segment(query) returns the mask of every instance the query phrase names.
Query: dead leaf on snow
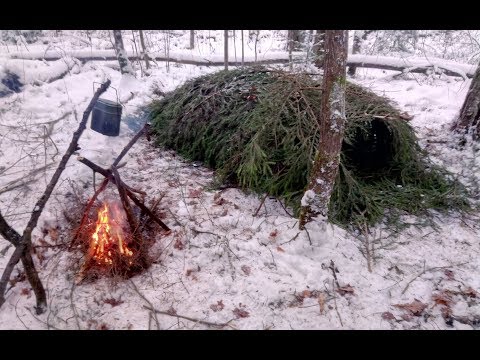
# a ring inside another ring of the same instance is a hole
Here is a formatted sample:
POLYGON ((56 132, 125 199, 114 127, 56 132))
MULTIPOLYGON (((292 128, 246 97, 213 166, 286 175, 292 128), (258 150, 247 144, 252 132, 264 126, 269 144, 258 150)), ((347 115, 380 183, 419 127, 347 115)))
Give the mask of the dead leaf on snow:
POLYGON ((249 312, 248 312, 245 310, 237 308, 236 308, 231 312, 238 318, 244 318, 249 317, 249 312))
POLYGON ((200 197, 200 196, 202 192, 202 188, 197 188, 199 189, 189 189, 189 197, 192 198, 196 198, 200 197))
POLYGON ((250 275, 251 271, 251 268, 250 267, 246 265, 242 265, 241 268, 241 269, 247 276, 250 275))
POLYGON ((220 198, 214 198, 214 204, 219 206, 222 205, 226 203, 226 200, 222 197, 218 197, 220 198))
POLYGON ((323 314, 325 310, 325 297, 323 293, 320 293, 318 297, 318 301, 320 309, 320 314, 323 314))
POLYGON ((420 316, 427 306, 427 305, 423 303, 416 299, 411 303, 407 304, 394 304, 393 306, 409 311, 412 315, 419 316, 420 316))
POLYGON ((51 227, 51 228, 48 229, 48 233, 50 237, 54 242, 54 243, 58 243, 57 242, 59 235, 59 230, 56 228, 51 227))
POLYGON ((30 295, 31 290, 28 288, 22 288, 21 292, 20 293, 21 295, 26 296, 30 295))
POLYGON ((303 290, 301 294, 303 298, 311 297, 311 291, 309 290, 303 290))
POLYGON ((390 312, 383 312, 381 316, 383 318, 381 319, 388 320, 396 320, 395 316, 390 312))
POLYGON ((411 321, 413 318, 414 317, 410 314, 402 314, 401 317, 402 320, 407 321, 411 321))
POLYGON ((443 292, 437 294, 433 294, 432 296, 432 300, 435 302, 434 306, 437 305, 442 305, 449 306, 454 302, 452 298, 448 292, 443 291, 443 292))
POLYGON ((210 308, 215 312, 216 312, 220 311, 224 309, 224 305, 222 300, 217 301, 217 304, 214 304, 210 305, 210 308))
POLYGON ((105 298, 107 299, 103 299, 103 302, 112 306, 113 307, 117 306, 125 302, 120 299, 110 298, 105 298))
POLYGON ((171 306, 167 311, 168 314, 173 315, 177 315, 177 311, 171 306))
POLYGON ((276 229, 272 231, 269 235, 269 236, 273 238, 277 236, 278 234, 278 230, 276 229))
POLYGON ((178 238, 176 240, 175 239, 174 248, 179 250, 183 250, 185 246, 182 241, 178 238))
POLYGON ((452 309, 450 307, 444 306, 443 306, 440 311, 441 311, 442 317, 446 320, 450 319, 452 316, 452 309))
POLYGON ((446 276, 448 280, 455 280, 454 276, 454 272, 452 270, 446 269, 444 272, 444 273, 446 276))
POLYGON ((463 294, 470 297, 474 298, 478 297, 478 292, 473 289, 472 287, 468 287, 468 288, 462 291, 463 294))
POLYGON ((354 290, 352 286, 350 284, 346 284, 348 285, 342 286, 336 289, 337 292, 340 293, 341 296, 344 296, 346 294, 354 294, 354 290))

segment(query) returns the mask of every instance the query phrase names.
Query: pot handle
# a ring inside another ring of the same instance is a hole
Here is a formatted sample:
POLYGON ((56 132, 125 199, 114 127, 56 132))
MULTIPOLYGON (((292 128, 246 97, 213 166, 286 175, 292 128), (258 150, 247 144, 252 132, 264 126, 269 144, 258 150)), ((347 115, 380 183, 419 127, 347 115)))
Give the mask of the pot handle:
MULTIPOLYGON (((111 88, 115 90, 117 99, 117 103, 120 104, 123 108, 123 105, 121 104, 120 103, 117 89, 115 87, 111 86, 108 87, 111 88)), ((93 89, 93 93, 95 93, 95 84, 103 85, 101 84, 103 83, 97 82, 94 81, 92 85, 93 89)))

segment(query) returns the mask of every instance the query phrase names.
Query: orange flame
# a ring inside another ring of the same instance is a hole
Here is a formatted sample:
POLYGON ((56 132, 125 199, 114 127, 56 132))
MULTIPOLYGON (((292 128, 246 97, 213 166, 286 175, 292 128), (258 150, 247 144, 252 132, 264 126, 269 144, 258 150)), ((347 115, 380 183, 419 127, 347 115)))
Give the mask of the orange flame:
POLYGON ((90 244, 89 257, 94 259, 99 265, 112 265, 114 253, 118 247, 119 254, 128 257, 132 257, 133 253, 125 243, 123 232, 121 225, 122 221, 122 214, 120 209, 116 208, 114 204, 109 207, 107 203, 104 203, 98 214, 95 231, 92 236, 92 240, 90 244))

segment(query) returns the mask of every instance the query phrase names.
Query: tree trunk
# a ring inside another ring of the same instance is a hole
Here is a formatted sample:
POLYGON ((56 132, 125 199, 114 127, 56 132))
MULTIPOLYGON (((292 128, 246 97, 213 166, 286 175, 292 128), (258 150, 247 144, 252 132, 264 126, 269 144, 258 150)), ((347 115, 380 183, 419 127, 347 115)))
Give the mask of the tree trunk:
MULTIPOLYGON (((363 40, 363 36, 364 32, 363 30, 355 30, 354 33, 353 45, 352 50, 352 54, 356 54, 360 53, 363 40)), ((348 73, 350 76, 354 76, 356 72, 356 66, 350 66, 348 70, 348 73)))
POLYGON ((293 58, 294 40, 294 35, 293 30, 288 30, 287 37, 287 45, 289 56, 289 66, 291 72, 293 69, 293 58))
POLYGON ((118 61, 119 61, 120 69, 122 74, 130 74, 135 77, 135 73, 127 56, 127 54, 124 48, 123 40, 121 32, 121 30, 113 30, 114 39, 115 43, 115 49, 118 61))
POLYGON ((241 65, 244 66, 244 30, 241 30, 241 55, 242 53, 241 65))
POLYGON ((287 35, 289 42, 287 47, 292 49, 292 51, 297 51, 301 50, 302 44, 304 40, 304 35, 305 35, 302 30, 288 30, 288 35, 287 35))
POLYGON ((329 203, 335 180, 337 176, 346 118, 345 109, 346 63, 348 48, 348 30, 325 30, 325 54, 321 113, 318 119, 320 131, 320 140, 311 172, 309 182, 301 203, 301 211, 299 223, 300 229, 304 229, 305 224, 318 215, 327 216, 329 203))
POLYGON ((146 49, 144 38, 143 30, 139 30, 140 40, 141 45, 142 49, 142 53, 146 64, 146 68, 149 69, 150 69, 150 65, 146 49))
POLYGON ((314 40, 314 44, 312 48, 312 51, 315 57, 315 59, 314 63, 317 68, 321 69, 323 66, 325 51, 325 30, 317 30, 316 33, 314 40))
POLYGON ((194 49, 195 36, 195 32, 194 30, 190 30, 190 44, 189 49, 194 49))
POLYGON ((460 111, 460 114, 457 120, 453 126, 453 130, 457 132, 465 134, 465 135, 470 134, 474 140, 478 140, 480 137, 480 128, 479 124, 480 114, 480 64, 478 65, 472 80, 466 98, 460 111))
POLYGON ((228 70, 228 30, 224 30, 224 64, 225 70, 228 70))

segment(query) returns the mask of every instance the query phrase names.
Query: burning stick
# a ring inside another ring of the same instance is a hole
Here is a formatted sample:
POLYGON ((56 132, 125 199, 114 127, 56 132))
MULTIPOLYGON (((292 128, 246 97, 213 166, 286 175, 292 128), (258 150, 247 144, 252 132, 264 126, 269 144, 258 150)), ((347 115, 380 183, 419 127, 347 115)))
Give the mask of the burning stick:
POLYGON ((125 237, 123 226, 126 222, 126 218, 119 203, 114 201, 104 202, 98 213, 95 230, 90 238, 89 248, 87 254, 86 259, 78 275, 76 282, 78 283, 82 281, 86 271, 93 260, 97 265, 106 266, 110 266, 114 265, 114 260, 119 257, 128 261, 128 266, 133 264, 132 258, 134 254, 133 250, 128 246, 125 237))

